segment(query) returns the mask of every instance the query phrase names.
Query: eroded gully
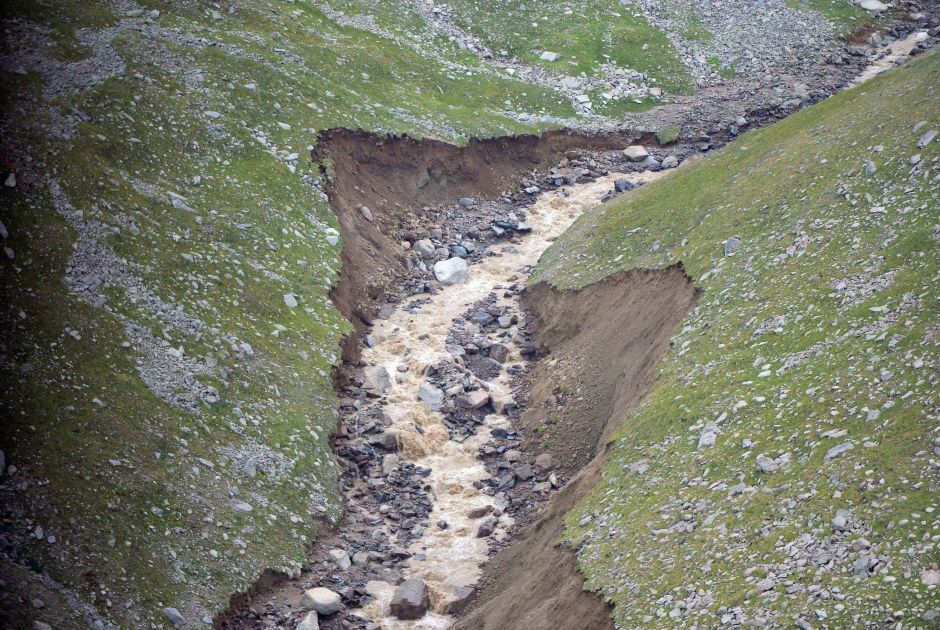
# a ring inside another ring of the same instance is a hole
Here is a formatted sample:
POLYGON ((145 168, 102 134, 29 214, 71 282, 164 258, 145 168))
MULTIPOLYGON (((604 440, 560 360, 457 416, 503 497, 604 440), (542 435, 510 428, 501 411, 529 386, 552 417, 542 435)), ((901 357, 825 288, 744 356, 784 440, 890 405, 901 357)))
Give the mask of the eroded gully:
MULTIPOLYGON (((485 561, 491 538, 476 536, 481 519, 467 516, 477 508, 498 507, 493 496, 475 488, 472 482, 488 480, 489 476, 478 456, 479 447, 490 439, 492 429, 509 427, 506 415, 489 413, 476 434, 461 442, 450 440, 441 415, 418 397, 418 389, 425 380, 425 371, 430 365, 455 359, 445 346, 452 323, 475 304, 495 291, 498 306, 512 312, 520 313, 517 293, 507 298, 498 290, 519 280, 554 239, 567 229, 580 213, 598 204, 617 178, 624 177, 635 183, 648 182, 662 174, 648 171, 625 175, 612 173, 593 182, 568 186, 542 194, 529 210, 528 219, 534 229, 518 245, 498 247, 498 252, 469 267, 467 281, 444 287, 419 306, 398 308, 387 320, 377 322, 373 329, 374 346, 364 350, 362 360, 367 364, 384 366, 392 376, 392 384, 384 393, 388 402, 384 409, 399 437, 402 456, 432 471, 427 479, 435 502, 428 520, 432 526, 413 542, 409 551, 416 560, 404 575, 427 583, 432 607, 423 618, 404 622, 391 615, 390 604, 395 586, 387 582, 369 581, 366 591, 375 599, 357 612, 390 630, 447 628, 453 618, 443 612, 459 588, 475 584, 480 574, 480 564, 485 561), (432 525, 439 522, 448 524, 445 530, 432 525)), ((499 401, 511 397, 509 371, 505 368, 495 379, 478 383, 490 393, 490 400, 499 401)), ((500 539, 512 523, 509 516, 501 515, 493 537, 500 539)), ((511 353, 507 368, 522 358, 509 341, 511 353)))

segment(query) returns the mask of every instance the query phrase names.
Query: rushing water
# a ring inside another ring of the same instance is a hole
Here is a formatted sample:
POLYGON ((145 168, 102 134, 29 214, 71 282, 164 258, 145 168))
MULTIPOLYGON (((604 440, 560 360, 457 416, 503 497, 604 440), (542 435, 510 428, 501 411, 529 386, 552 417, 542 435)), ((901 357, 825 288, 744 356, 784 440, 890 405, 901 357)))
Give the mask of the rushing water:
POLYGON ((888 51, 885 56, 875 61, 865 68, 857 77, 850 82, 849 86, 853 86, 858 85, 889 69, 894 68, 899 61, 907 59, 911 51, 917 43, 927 38, 927 31, 916 31, 903 39, 891 41, 888 45, 888 51))
MULTIPOLYGON (((494 498, 474 488, 472 482, 489 478, 476 452, 489 439, 492 428, 507 426, 507 417, 490 413, 479 431, 462 443, 449 440, 441 416, 418 398, 418 388, 424 381, 425 367, 451 357, 444 345, 454 319, 495 290, 521 279, 520 269, 535 264, 544 249, 584 211, 598 204, 619 176, 637 183, 655 178, 660 174, 648 172, 625 175, 609 175, 592 182, 565 187, 541 194, 526 215, 534 230, 507 252, 502 244, 490 248, 496 253, 471 266, 466 283, 444 287, 416 310, 399 307, 388 320, 378 322, 372 332, 376 344, 363 352, 363 361, 385 366, 394 379, 386 394, 389 404, 384 408, 400 437, 403 457, 432 470, 428 479, 435 496, 430 522, 447 521, 449 528, 429 527, 408 551, 426 556, 424 561, 413 560, 405 575, 425 580, 431 594, 432 611, 419 621, 400 621, 390 616, 389 603, 395 586, 385 582, 371 582, 367 589, 376 599, 361 611, 388 630, 446 628, 452 619, 441 612, 457 588, 475 583, 480 575, 480 564, 485 560, 490 538, 476 538, 479 521, 466 517, 472 509, 494 503, 494 498)), ((499 377, 486 383, 495 399, 510 396, 508 373, 504 370, 499 377)), ((499 297, 498 305, 520 310, 516 298, 499 297)), ((501 537, 511 522, 504 514, 494 537, 501 537)), ((513 348, 514 355, 505 367, 519 359, 518 349, 513 348)))

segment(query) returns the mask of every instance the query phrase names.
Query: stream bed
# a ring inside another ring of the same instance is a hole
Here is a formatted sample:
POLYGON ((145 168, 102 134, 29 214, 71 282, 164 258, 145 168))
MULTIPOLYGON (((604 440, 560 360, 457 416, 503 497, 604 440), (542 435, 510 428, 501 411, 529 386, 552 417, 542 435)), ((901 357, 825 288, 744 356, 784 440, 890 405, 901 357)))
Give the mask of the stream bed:
MULTIPOLYGON (((419 306, 403 305, 373 327, 373 347, 364 349, 362 360, 367 364, 384 366, 391 376, 391 385, 384 393, 388 403, 384 409, 393 422, 391 428, 398 433, 402 456, 432 471, 427 479, 434 497, 429 528, 409 548, 415 559, 405 577, 423 580, 428 588, 432 607, 422 619, 404 622, 391 615, 390 602, 396 586, 379 580, 368 583, 367 590, 375 599, 358 612, 389 630, 447 628, 452 618, 443 612, 457 589, 476 583, 492 538, 476 536, 480 520, 467 517, 472 510, 494 505, 495 498, 475 488, 472 482, 486 480, 489 476, 477 454, 480 446, 489 439, 492 428, 507 428, 508 417, 494 413, 488 414, 477 432, 462 442, 450 440, 441 415, 417 396, 429 365, 454 358, 445 345, 454 320, 495 290, 523 280, 527 270, 536 264, 542 252, 584 211, 598 204, 621 177, 635 184, 649 181, 665 173, 648 171, 629 174, 610 174, 594 181, 543 192, 527 214, 533 230, 516 245, 503 244, 477 264, 471 265, 465 282, 444 287, 419 306), (448 524, 446 530, 432 525, 440 520, 448 524)), ((481 383, 494 401, 511 398, 510 375, 504 368, 496 378, 481 383)), ((499 297, 497 304, 519 314, 518 298, 515 293, 511 298, 499 297)), ((501 538, 513 521, 503 514, 492 537, 501 538)), ((505 369, 521 359, 518 349, 509 344, 511 353, 505 369)))

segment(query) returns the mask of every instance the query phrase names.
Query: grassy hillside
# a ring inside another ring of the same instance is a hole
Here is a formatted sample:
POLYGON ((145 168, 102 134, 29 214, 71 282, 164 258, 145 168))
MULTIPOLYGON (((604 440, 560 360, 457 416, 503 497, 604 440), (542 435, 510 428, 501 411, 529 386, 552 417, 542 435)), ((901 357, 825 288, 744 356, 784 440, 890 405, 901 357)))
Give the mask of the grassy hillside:
POLYGON ((535 277, 559 287, 582 287, 623 268, 659 268, 681 261, 705 294, 675 337, 653 393, 618 431, 602 482, 567 518, 567 537, 575 546, 589 586, 615 603, 614 618, 621 626, 706 627, 771 618, 782 628, 800 619, 809 626, 850 627, 899 621, 906 627, 934 627, 939 616, 935 570, 940 559, 938 388, 940 141, 918 142, 940 126, 940 55, 933 53, 760 131, 755 131, 693 165, 586 214, 542 257, 535 277), (724 254, 727 239, 741 241, 733 255, 724 254))

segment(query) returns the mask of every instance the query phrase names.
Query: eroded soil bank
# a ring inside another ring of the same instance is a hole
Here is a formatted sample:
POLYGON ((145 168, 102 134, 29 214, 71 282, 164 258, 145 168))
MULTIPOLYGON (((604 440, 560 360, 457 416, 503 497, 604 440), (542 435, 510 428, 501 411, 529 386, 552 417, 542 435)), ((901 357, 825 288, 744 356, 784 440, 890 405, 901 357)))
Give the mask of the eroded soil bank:
POLYGON ((478 603, 455 628, 613 628, 607 606, 596 596, 583 590, 583 579, 575 568, 573 551, 557 545, 563 531, 563 516, 595 482, 606 460, 603 440, 622 423, 625 416, 652 388, 658 362, 668 349, 671 335, 698 298, 698 291, 679 266, 668 269, 619 273, 578 291, 560 292, 542 282, 526 289, 525 306, 537 317, 536 342, 547 354, 529 374, 530 397, 521 421, 529 436, 537 435, 537 428, 550 418, 554 429, 551 440, 532 439, 532 448, 549 450, 564 469, 574 474, 574 478, 542 507, 531 525, 522 531, 513 544, 500 550, 487 565, 478 603))

